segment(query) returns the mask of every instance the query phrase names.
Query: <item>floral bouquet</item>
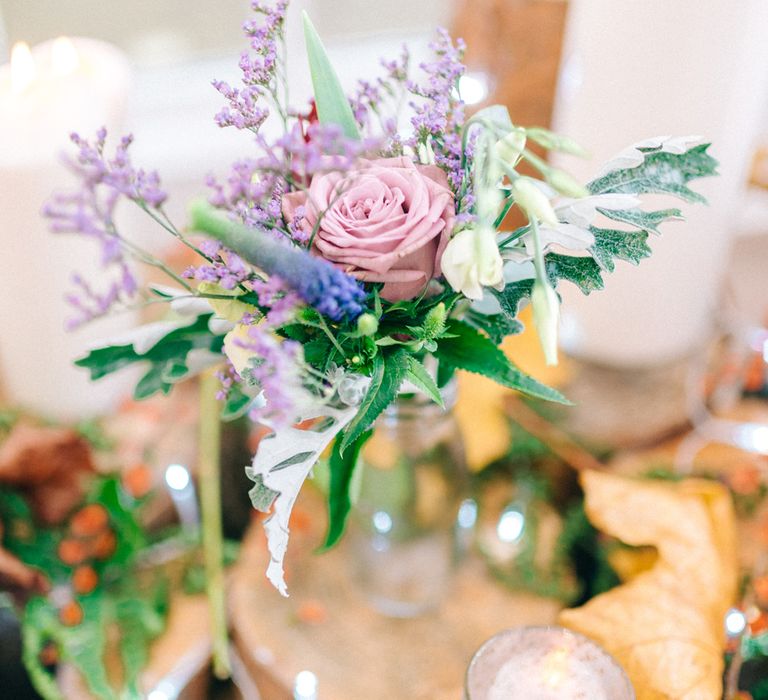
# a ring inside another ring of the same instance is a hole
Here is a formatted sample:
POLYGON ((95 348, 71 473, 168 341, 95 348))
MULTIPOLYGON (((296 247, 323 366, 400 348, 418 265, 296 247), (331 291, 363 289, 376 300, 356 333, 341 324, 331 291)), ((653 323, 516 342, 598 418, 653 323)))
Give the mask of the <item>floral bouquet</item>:
POLYGON ((212 83, 227 101, 216 122, 248 133, 252 155, 236 163, 225 183, 209 177, 210 200, 192 205, 190 226, 184 231, 169 220, 158 174, 135 168, 129 157, 130 136, 108 154, 104 130, 93 140, 72 136, 78 151, 70 165, 83 185, 77 192, 58 194, 45 209, 55 232, 88 235, 101 245, 103 266, 114 273, 110 287, 99 291, 78 276, 71 301, 77 313, 75 325, 119 308, 165 303, 171 308, 168 317, 95 349, 77 362, 96 379, 138 362, 148 368, 134 390, 137 398, 169 392, 175 384, 200 372, 217 373, 222 418, 248 415, 272 428, 247 471, 254 484, 250 495, 255 508, 272 514, 265 522, 271 559, 267 576, 284 595, 283 566, 292 506, 313 465, 331 443, 328 547, 340 538, 350 505, 349 487, 356 460, 379 414, 401 394, 420 392, 441 405, 441 390, 458 369, 479 373, 528 396, 565 403, 561 394, 526 375, 497 347, 504 337, 522 331, 519 308, 529 302, 547 362, 556 363, 560 282, 570 282, 587 294, 603 286, 602 276, 620 260, 636 263, 650 254, 648 239, 664 221, 681 218, 679 209, 645 210, 637 195, 662 192, 693 203, 704 199, 687 186, 692 179, 715 174, 716 162, 697 139, 664 137, 647 140, 624 151, 585 186, 528 150, 530 141, 548 150, 584 155, 574 142, 544 129, 516 126, 503 106, 491 106, 467 117, 460 90, 463 46, 441 30, 431 47, 435 61, 412 68, 407 50, 396 60, 383 62, 381 76, 361 82, 353 95, 345 95, 315 29, 305 15, 304 30, 315 97, 306 111, 293 110, 286 102, 284 30, 287 1, 253 2, 254 17, 244 25, 251 48, 241 56, 242 84, 212 83), (198 259, 195 265, 178 274, 115 227, 114 212, 120 200, 130 200, 198 259), (157 268, 167 276, 170 286, 141 286, 132 272, 131 260, 157 268), (526 225, 508 231, 504 223, 515 206, 525 215, 526 225), (540 177, 522 175, 521 163, 530 165, 540 177))

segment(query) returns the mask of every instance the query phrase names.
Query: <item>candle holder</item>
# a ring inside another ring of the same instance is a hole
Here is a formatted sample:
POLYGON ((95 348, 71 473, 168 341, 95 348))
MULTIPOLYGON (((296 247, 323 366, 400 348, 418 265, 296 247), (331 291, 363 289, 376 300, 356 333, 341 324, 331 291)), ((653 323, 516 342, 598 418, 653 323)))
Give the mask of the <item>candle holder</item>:
POLYGON ((475 654, 467 671, 464 700, 592 700, 636 700, 635 692, 625 672, 611 655, 594 642, 582 635, 560 627, 550 626, 529 626, 505 630, 485 642, 475 654))

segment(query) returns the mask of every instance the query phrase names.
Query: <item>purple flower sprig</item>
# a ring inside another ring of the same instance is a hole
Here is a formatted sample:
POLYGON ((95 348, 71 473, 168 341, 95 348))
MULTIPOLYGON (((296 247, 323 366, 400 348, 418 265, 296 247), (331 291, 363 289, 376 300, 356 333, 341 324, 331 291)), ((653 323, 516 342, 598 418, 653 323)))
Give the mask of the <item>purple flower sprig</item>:
MULTIPOLYGON (((75 157, 66 159, 66 164, 79 181, 79 187, 72 191, 55 193, 43 208, 43 215, 49 220, 51 232, 59 234, 75 234, 92 240, 100 246, 102 268, 113 273, 105 291, 98 291, 78 275, 74 279, 75 290, 66 297, 77 312, 77 317, 69 322, 68 326, 76 326, 107 314, 111 308, 132 298, 138 289, 138 284, 127 262, 128 254, 135 253, 119 235, 114 224, 115 209, 122 198, 130 200, 149 212, 158 211, 166 199, 166 193, 161 189, 158 173, 134 167, 128 154, 133 138, 127 135, 120 140, 112 155, 106 153, 107 130, 102 127, 92 141, 73 133, 70 138, 77 148, 75 157)), ((154 264, 148 255, 141 255, 142 261, 154 264)))
POLYGON ((304 250, 279 241, 265 231, 225 219, 207 204, 197 202, 191 210, 193 228, 209 235, 250 263, 271 276, 277 276, 287 288, 295 292, 305 303, 333 321, 355 321, 364 311, 365 292, 360 283, 327 261, 313 256, 304 250))

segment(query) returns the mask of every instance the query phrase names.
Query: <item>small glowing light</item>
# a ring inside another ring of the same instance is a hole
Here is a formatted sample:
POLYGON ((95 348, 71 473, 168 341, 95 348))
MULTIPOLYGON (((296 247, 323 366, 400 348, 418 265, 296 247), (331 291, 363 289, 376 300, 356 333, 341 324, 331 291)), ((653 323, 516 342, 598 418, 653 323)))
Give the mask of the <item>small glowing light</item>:
POLYGON ((500 540, 505 543, 514 543, 518 541, 522 535, 525 528, 525 516, 518 510, 513 508, 509 508, 502 513, 499 519, 497 526, 497 534, 500 540))
POLYGON ((171 697, 162 690, 157 690, 157 689, 150 692, 147 697, 147 700, 171 700, 171 697))
POLYGON ((763 348, 762 351, 763 355, 763 359, 765 363, 768 363, 768 337, 764 340, 763 344, 763 348))
POLYGON ((314 673, 305 670, 298 673, 294 682, 294 700, 317 700, 318 680, 314 673))
POLYGON ((474 527, 476 523, 478 510, 477 503, 472 499, 464 499, 460 505, 457 515, 457 523, 460 528, 465 529, 470 529, 474 527))
POLYGON ((165 471, 165 481, 169 488, 177 491, 181 491, 187 488, 190 483, 190 474, 185 466, 178 464, 170 464, 165 471))
POLYGON ((68 38, 63 36, 58 38, 52 43, 51 56, 53 71, 55 75, 62 76, 68 75, 74 72, 80 64, 80 58, 74 43, 68 38))
POLYGON ((736 435, 736 441, 739 446, 749 451, 764 454, 768 454, 768 426, 750 423, 738 427, 736 435))
POLYGON ((373 525, 377 532, 384 534, 390 532, 393 526, 393 522, 391 516, 387 513, 383 511, 377 511, 372 518, 373 525))
POLYGON ((488 78, 483 72, 472 72, 464 75, 459 78, 458 89, 461 99, 468 105, 473 105, 481 103, 488 97, 490 91, 488 78))
POLYGON ((568 670, 570 651, 566 648, 558 648, 549 653, 542 663, 542 671, 544 683, 551 688, 556 689, 560 686, 566 676, 568 670))
POLYGON ((19 94, 25 91, 31 84, 34 80, 36 72, 35 62, 28 44, 24 42, 18 42, 12 48, 10 65, 11 83, 12 90, 15 94, 19 94))
POLYGON ((736 608, 732 608, 726 613, 725 622, 725 628, 726 634, 730 637, 738 637, 743 633, 747 625, 746 617, 742 611, 736 608))

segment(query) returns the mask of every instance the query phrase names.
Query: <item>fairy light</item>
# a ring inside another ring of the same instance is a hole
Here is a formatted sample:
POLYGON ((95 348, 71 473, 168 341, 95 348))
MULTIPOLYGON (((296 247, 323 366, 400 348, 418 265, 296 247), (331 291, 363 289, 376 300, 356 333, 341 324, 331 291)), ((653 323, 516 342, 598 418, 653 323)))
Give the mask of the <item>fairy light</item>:
POLYGON ((498 521, 496 529, 499 540, 505 543, 516 543, 521 537, 525 528, 525 516, 521 511, 515 508, 508 508, 503 512, 498 521))
POLYGON ((567 672, 570 653, 569 649, 562 647, 551 651, 544 660, 542 666, 542 675, 544 683, 549 687, 555 689, 561 686, 567 672))
POLYGON ((182 525, 194 527, 199 525, 200 517, 195 488, 188 469, 181 464, 173 463, 166 468, 164 477, 169 493, 177 512, 182 525))
POLYGON ((317 700, 318 684, 318 680, 316 675, 310 671, 305 670, 297 674, 294 681, 294 700, 317 700))
POLYGON ((473 105, 481 103, 488 97, 490 91, 488 78, 483 72, 471 72, 463 75, 459 78, 458 87, 458 92, 465 104, 469 105, 473 105))
POLYGON ((726 614, 725 621, 725 630, 728 637, 736 638, 742 635, 745 630, 747 625, 747 621, 746 617, 742 611, 736 608, 730 608, 726 614))
POLYGON ((33 82, 36 75, 36 71, 35 62, 28 44, 24 42, 17 42, 12 48, 10 65, 11 89, 14 94, 22 94, 33 82))

